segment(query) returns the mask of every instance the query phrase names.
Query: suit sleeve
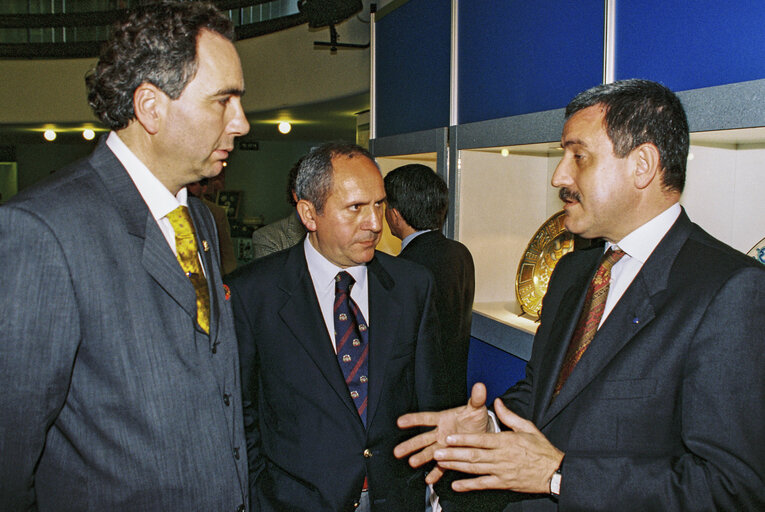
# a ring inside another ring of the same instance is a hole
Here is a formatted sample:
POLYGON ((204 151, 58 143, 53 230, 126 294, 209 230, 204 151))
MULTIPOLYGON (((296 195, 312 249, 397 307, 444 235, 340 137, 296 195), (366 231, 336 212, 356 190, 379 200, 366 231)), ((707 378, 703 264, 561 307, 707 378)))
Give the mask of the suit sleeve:
POLYGON ((227 282, 231 290, 231 300, 235 327, 239 350, 239 357, 241 373, 243 416, 247 450, 250 488, 252 489, 262 466, 260 455, 260 437, 257 401, 258 395, 258 356, 254 338, 253 328, 241 290, 234 282, 227 282))
POLYGON ((34 215, 7 205, 0 208, 0 259, 4 267, 0 275, 0 388, 0 474, 0 502, 3 510, 21 510, 34 509, 35 496, 34 485, 35 468, 43 452, 47 433, 65 402, 80 338, 79 314, 71 278, 64 252, 52 230, 34 215))
POLYGON ((418 337, 415 358, 415 381, 419 410, 441 410, 448 407, 449 401, 443 352, 440 343, 439 327, 433 299, 434 287, 433 279, 427 274, 427 292, 418 332, 418 337))
POLYGON ((596 454, 567 453, 563 465, 563 476, 559 507, 560 511, 573 510, 601 510, 703 510, 736 511, 765 509, 765 444, 762 439, 765 420, 764 338, 765 326, 765 272, 758 268, 747 267, 734 274, 719 290, 702 316, 685 358, 682 397, 676 405, 681 411, 680 434, 683 448, 663 457, 600 457, 596 454))

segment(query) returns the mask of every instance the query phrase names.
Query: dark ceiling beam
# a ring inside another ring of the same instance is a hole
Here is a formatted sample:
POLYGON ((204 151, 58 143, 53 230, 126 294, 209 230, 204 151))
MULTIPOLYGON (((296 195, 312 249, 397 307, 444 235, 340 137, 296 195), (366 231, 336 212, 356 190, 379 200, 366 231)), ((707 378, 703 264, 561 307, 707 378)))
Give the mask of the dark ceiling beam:
MULTIPOLYGON (((0 28, 45 28, 111 25, 125 15, 128 9, 115 9, 115 10, 83 12, 38 14, 39 13, 19 14, 0 14, 0 28)), ((268 3, 273 0, 218 0, 213 2, 221 11, 244 8, 268 3)))

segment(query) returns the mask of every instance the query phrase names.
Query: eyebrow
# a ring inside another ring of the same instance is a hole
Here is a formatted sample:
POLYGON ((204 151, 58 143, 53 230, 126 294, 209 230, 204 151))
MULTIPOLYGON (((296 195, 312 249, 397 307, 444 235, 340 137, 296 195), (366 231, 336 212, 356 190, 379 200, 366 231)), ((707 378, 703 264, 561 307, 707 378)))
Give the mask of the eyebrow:
POLYGON ((233 88, 219 90, 212 94, 212 96, 235 96, 242 97, 245 93, 245 89, 233 88))
POLYGON ((588 147, 586 143, 580 139, 570 139, 561 144, 561 147, 565 149, 566 147, 574 145, 579 145, 584 147, 588 147))

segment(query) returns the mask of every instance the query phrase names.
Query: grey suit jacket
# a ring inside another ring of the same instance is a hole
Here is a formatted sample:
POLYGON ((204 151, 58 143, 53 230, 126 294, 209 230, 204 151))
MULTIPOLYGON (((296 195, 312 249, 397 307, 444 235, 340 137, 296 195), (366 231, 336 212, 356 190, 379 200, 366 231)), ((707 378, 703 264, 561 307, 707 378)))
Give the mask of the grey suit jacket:
POLYGON ((190 198, 189 208, 200 240, 208 240, 209 250, 201 253, 211 296, 211 327, 209 336, 196 328, 195 292, 127 173, 102 140, 92 155, 22 193, 0 208, 0 367, 0 509, 15 510, 31 509, 64 511, 107 510, 242 510, 248 499, 245 448, 241 409, 237 349, 231 311, 223 291, 213 218, 200 202, 190 198))
POLYGON ((306 230, 295 210, 293 210, 290 215, 254 231, 252 236, 253 252, 255 259, 261 258, 269 254, 283 250, 292 247, 305 238, 306 234, 306 230))
POLYGON ((551 404, 552 391, 582 305, 586 289, 603 249, 575 251, 561 260, 551 278, 525 379, 505 393, 503 401, 518 414, 533 421, 554 445, 565 452, 561 498, 523 496, 506 510, 752 511, 765 509, 765 444, 762 440, 765 422, 765 267, 709 236, 683 213, 642 268, 600 329, 559 395, 551 404))

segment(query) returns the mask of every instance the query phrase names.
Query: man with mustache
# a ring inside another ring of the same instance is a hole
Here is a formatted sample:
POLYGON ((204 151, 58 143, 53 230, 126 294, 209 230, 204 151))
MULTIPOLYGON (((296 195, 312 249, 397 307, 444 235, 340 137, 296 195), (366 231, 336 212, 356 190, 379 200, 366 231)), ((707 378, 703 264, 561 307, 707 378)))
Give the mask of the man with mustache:
POLYGON ((186 185, 219 174, 236 138, 250 130, 241 105, 244 84, 231 21, 212 6, 201 2, 161 2, 134 9, 115 28, 87 82, 89 104, 110 131, 89 157, 55 173, 50 179, 22 192, 0 209, 0 352, 0 510, 79 511, 246 510, 248 501, 237 350, 231 307, 225 299, 214 219, 201 201, 187 195, 186 185))
POLYGON ((408 436, 395 426, 398 415, 422 409, 437 410, 448 403, 440 355, 437 321, 432 302, 434 286, 431 276, 419 265, 374 251, 381 235, 386 195, 381 174, 371 155, 358 145, 330 142, 313 149, 301 162, 296 180, 297 210, 308 234, 300 244, 257 260, 233 274, 229 280, 240 351, 252 505, 258 511, 410 511, 424 508, 425 495, 424 474, 392 456, 394 446, 408 436))
POLYGON ((488 510, 487 500, 503 510, 762 510, 765 505, 765 445, 761 441, 765 416, 764 344, 765 316, 765 267, 718 241, 691 222, 679 203, 684 184, 689 143, 688 125, 681 102, 668 88, 651 81, 627 80, 595 87, 580 94, 568 105, 561 143, 564 154, 551 180, 565 203, 567 229, 586 238, 604 238, 606 247, 575 251, 562 258, 551 277, 525 378, 494 402, 494 411, 503 425, 500 433, 488 420, 483 384, 475 384, 469 405, 441 412, 406 415, 399 420, 401 427, 426 426, 437 427, 398 446, 395 453, 417 466, 435 458, 439 466, 428 475, 429 483, 453 469, 451 489, 439 489, 444 510, 488 510))

